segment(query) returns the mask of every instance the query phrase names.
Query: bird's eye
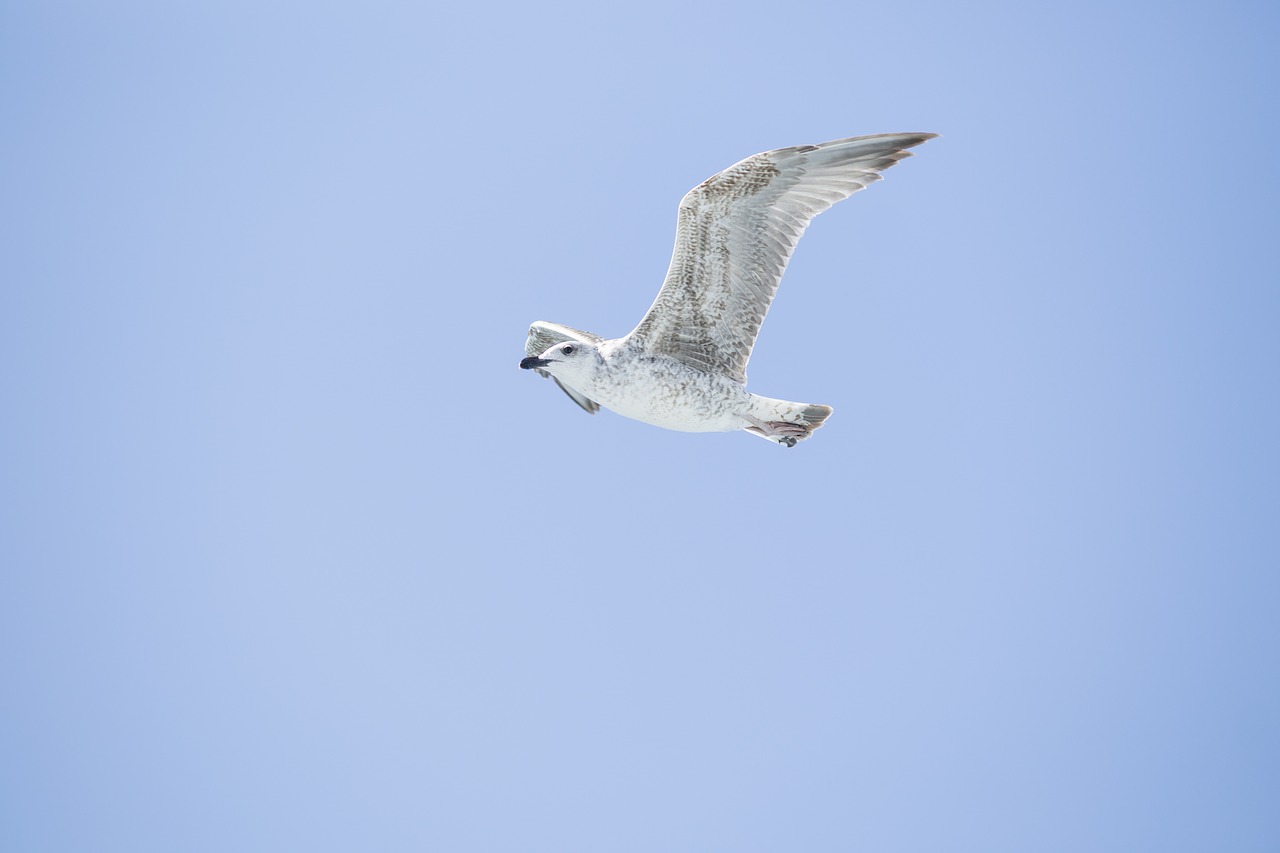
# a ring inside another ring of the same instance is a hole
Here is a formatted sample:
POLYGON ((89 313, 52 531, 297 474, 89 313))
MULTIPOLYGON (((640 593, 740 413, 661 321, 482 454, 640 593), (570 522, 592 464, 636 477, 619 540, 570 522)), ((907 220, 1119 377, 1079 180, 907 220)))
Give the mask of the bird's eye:
POLYGON ((566 345, 561 348, 561 352, 565 355, 571 355, 575 348, 571 345, 566 345))

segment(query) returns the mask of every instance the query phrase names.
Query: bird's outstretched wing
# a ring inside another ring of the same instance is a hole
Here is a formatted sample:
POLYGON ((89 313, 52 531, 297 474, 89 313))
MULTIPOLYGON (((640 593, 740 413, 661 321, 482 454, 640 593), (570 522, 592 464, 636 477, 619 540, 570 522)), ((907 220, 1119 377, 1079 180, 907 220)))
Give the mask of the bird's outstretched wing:
MULTIPOLYGON (((571 340, 598 345, 603 339, 593 334, 559 324, 543 321, 535 321, 530 327, 526 342, 526 356, 538 356, 555 344, 571 340)), ((553 378, 556 384, 576 403, 589 413, 594 414, 599 411, 600 405, 545 371, 535 368, 536 372, 545 378, 553 378)))
POLYGON ((746 367, 758 332, 794 248, 811 219, 829 207, 881 178, 880 172, 911 154, 906 150, 937 135, 928 133, 899 133, 848 138, 815 145, 786 148, 754 155, 715 175, 686 194, 679 205, 676 242, 669 270, 656 300, 628 339, 650 353, 668 355, 696 368, 746 382, 746 367))

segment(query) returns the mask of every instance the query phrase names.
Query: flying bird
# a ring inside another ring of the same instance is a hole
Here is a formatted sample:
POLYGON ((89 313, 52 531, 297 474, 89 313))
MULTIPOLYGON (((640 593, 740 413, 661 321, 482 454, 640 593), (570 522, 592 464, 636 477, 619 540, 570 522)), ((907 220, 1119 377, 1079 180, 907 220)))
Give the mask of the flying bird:
POLYGON ((537 320, 530 326, 520 367, 551 377, 580 407, 593 414, 603 406, 626 417, 668 429, 691 432, 746 431, 790 448, 810 436, 833 413, 830 406, 775 400, 746 391, 746 367, 758 333, 792 252, 809 222, 821 212, 883 177, 879 173, 912 154, 907 150, 937 136, 931 133, 896 133, 847 138, 819 144, 784 148, 753 155, 704 181, 684 196, 678 208, 676 241, 671 263, 657 298, 634 330, 614 340, 555 323, 537 320))

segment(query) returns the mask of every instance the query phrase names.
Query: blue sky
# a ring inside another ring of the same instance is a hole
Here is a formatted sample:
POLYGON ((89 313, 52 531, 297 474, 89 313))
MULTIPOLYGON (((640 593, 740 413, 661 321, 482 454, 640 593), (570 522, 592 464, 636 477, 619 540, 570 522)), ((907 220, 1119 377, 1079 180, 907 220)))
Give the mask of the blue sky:
POLYGON ((1280 847, 1280 463, 1275 10, 1266 4, 659 4, 638 7, 236 3, 8 4, 0 14, 0 171, 0 708, 0 846, 7 850, 871 851, 1264 851, 1280 847), (880 183, 815 220, 795 255, 750 364, 753 391, 835 407, 822 432, 792 451, 741 434, 688 436, 577 409, 548 383, 516 368, 528 322, 546 318, 613 336, 629 330, 652 300, 667 265, 680 195, 733 161, 769 148, 893 130, 943 133, 880 183))

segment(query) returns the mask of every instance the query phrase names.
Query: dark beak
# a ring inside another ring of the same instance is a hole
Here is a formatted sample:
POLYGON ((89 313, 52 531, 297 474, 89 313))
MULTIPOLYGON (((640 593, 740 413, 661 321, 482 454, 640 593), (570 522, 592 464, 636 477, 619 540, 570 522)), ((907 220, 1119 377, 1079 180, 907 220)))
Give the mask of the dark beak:
POLYGON ((549 360, 537 357, 526 357, 520 361, 519 365, 521 369, 532 369, 545 367, 553 362, 549 360))

